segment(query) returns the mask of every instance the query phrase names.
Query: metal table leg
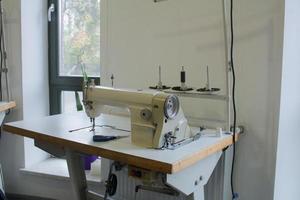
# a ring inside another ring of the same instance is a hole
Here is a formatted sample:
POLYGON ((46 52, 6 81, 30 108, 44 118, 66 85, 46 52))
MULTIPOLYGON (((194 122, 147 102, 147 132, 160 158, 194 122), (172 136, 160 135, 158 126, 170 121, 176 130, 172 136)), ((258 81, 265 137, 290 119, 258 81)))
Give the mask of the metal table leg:
POLYGON ((186 195, 189 195, 187 199, 190 200, 205 200, 205 196, 204 187, 207 183, 213 172, 223 152, 219 152, 214 154, 183 170, 179 172, 172 174, 167 174, 167 178, 166 183, 173 188, 176 189, 186 195))
POLYGON ((87 200, 87 184, 86 177, 84 169, 83 161, 81 155, 71 150, 67 149, 66 152, 66 156, 69 174, 72 187, 75 200, 87 200))

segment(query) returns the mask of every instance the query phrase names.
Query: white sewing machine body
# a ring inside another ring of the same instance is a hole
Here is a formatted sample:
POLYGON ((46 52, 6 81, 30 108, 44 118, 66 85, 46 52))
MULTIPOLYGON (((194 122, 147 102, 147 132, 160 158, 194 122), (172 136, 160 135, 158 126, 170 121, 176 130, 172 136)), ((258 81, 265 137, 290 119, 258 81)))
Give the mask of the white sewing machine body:
POLYGON ((163 148, 167 143, 173 145, 179 144, 186 139, 193 137, 192 133, 182 110, 180 106, 178 98, 174 95, 166 94, 162 92, 153 91, 133 90, 109 88, 109 87, 96 86, 93 84, 85 84, 83 91, 83 101, 87 115, 91 118, 97 118, 103 111, 105 106, 110 106, 128 108, 130 112, 131 124, 131 140, 134 144, 146 147, 155 148, 163 148))

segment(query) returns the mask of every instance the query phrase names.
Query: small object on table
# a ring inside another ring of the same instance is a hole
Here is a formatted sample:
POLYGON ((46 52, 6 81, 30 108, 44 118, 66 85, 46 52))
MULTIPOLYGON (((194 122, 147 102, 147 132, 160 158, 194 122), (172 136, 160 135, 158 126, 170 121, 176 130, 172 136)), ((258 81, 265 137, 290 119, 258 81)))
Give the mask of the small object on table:
POLYGON ((115 77, 114 79, 114 74, 112 74, 111 77, 111 87, 114 87, 114 81, 115 77))
POLYGON ((98 135, 94 135, 93 137, 93 141, 96 142, 105 142, 113 140, 122 138, 127 137, 129 136, 110 136, 98 135))
POLYGON ((181 84, 181 86, 177 86, 172 88, 172 90, 179 91, 184 91, 182 92, 187 91, 191 91, 194 89, 190 87, 187 87, 185 83, 186 81, 186 73, 184 69, 184 66, 182 66, 182 70, 180 74, 181 84))

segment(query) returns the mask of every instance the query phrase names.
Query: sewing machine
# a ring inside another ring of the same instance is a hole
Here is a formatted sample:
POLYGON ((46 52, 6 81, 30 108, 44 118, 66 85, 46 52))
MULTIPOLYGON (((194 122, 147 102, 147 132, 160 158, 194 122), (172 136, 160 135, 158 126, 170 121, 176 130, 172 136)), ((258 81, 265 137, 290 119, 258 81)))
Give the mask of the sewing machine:
POLYGON ((176 148, 195 140, 199 138, 199 135, 193 134, 188 124, 181 107, 177 96, 156 91, 130 90, 110 88, 108 87, 96 86, 91 83, 85 83, 83 90, 83 101, 86 113, 93 123, 92 131, 95 129, 95 118, 99 116, 103 111, 105 106, 112 106, 128 108, 130 112, 131 126, 131 139, 132 143, 145 147, 158 148, 176 148))

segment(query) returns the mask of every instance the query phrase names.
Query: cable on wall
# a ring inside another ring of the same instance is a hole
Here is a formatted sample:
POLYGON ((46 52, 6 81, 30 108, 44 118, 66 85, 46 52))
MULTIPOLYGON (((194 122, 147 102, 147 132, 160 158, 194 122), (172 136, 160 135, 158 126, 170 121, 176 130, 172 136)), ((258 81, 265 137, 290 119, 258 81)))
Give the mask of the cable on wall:
POLYGON ((231 37, 230 52, 230 61, 232 73, 232 78, 233 76, 232 83, 232 94, 233 114, 233 153, 231 171, 231 187, 232 199, 234 200, 238 198, 238 193, 235 192, 234 185, 234 169, 235 165, 236 145, 236 123, 237 119, 236 104, 235 94, 236 86, 236 78, 234 60, 234 37, 233 10, 233 0, 230 0, 230 33, 231 37))
MULTIPOLYGON (((3 98, 2 89, 2 76, 3 60, 3 41, 2 43, 3 37, 2 21, 3 14, 2 16, 2 12, 0 9, 1 18, 0 24, 1 22, 0 29, 1 27, 0 34, 0 100, 1 102, 3 98)), ((0 8, 1 10, 2 8, 2 6, 0 6, 0 8)), ((0 4, 2 3, 0 0, 0 4)))

